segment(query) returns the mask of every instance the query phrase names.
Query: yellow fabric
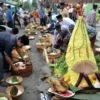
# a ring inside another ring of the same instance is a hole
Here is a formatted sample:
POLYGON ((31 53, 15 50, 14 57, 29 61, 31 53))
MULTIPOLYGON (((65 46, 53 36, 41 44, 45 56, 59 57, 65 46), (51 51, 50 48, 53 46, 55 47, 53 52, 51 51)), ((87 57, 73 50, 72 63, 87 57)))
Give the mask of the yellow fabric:
MULTIPOLYGON (((89 39, 86 28, 85 23, 83 19, 83 17, 79 17, 77 21, 74 29, 70 40, 69 42, 67 51, 66 56, 66 62, 68 66, 68 72, 64 77, 65 81, 66 79, 66 77, 70 77, 70 83, 72 83, 72 85, 75 85, 78 79, 79 75, 80 74, 73 71, 72 70, 73 64, 74 66, 77 62, 81 62, 83 60, 89 60, 95 63, 96 65, 96 63, 93 52, 91 48, 90 40, 89 39)), ((95 75, 93 74, 88 76, 90 77, 90 78, 93 83, 95 82, 91 77, 95 75)), ((85 80, 83 78, 81 85, 83 84, 87 84, 85 80)), ((95 71, 98 71, 98 67, 97 70, 95 71)))
POLYGON ((100 21, 100 14, 97 14, 96 16, 96 20, 99 21, 100 21))

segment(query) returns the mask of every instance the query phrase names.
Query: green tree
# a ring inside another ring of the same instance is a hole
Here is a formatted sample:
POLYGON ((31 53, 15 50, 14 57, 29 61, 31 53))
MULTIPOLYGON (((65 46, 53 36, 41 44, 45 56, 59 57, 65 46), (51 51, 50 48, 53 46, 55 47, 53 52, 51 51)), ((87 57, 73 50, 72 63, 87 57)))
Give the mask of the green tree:
POLYGON ((23 8, 26 10, 30 10, 30 3, 27 1, 23 3, 23 8))
POLYGON ((19 0, 11 0, 17 2, 18 5, 21 5, 23 3, 19 0))
POLYGON ((32 3, 31 7, 32 5, 32 8, 37 8, 37 4, 36 0, 33 0, 32 3))

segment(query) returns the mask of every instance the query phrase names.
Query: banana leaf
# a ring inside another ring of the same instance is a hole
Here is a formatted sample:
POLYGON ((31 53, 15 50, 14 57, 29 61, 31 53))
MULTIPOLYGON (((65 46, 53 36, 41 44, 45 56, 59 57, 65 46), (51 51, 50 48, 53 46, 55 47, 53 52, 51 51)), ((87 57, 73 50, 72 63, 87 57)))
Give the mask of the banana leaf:
POLYGON ((83 93, 77 94, 76 93, 74 97, 72 97, 72 99, 83 100, 100 100, 100 92, 96 93, 90 94, 83 93))
POLYGON ((13 82, 11 83, 18 82, 18 80, 16 76, 13 76, 11 81, 13 82))
POLYGON ((68 85, 71 91, 75 93, 81 91, 79 90, 83 90, 72 85, 68 85))

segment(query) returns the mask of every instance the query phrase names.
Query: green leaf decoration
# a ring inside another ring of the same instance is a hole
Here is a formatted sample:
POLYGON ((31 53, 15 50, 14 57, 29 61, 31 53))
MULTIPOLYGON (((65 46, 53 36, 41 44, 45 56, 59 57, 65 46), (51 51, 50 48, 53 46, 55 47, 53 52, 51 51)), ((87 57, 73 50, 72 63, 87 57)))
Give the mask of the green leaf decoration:
POLYGON ((12 83, 17 82, 18 82, 18 80, 16 76, 13 76, 11 81, 12 83))
POLYGON ((26 53, 24 52, 22 52, 22 57, 24 57, 26 53))
POLYGON ((89 94, 82 93, 78 94, 75 94, 75 96, 71 98, 73 99, 77 100, 75 99, 80 100, 100 100, 100 95, 96 94, 97 93, 89 94))
POLYGON ((80 91, 81 90, 83 90, 72 85, 68 85, 71 91, 74 92, 74 93, 80 91))

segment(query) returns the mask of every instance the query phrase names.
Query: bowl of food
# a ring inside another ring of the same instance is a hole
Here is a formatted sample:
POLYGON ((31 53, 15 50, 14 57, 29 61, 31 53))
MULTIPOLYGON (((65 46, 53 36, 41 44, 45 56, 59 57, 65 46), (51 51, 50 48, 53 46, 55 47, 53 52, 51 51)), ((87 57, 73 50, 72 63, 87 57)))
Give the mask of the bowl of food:
POLYGON ((21 85, 21 84, 23 80, 24 79, 20 76, 12 76, 8 78, 7 77, 6 81, 8 84, 9 85, 21 85))
POLYGON ((37 50, 38 49, 39 49, 43 50, 45 46, 46 47, 52 46, 51 45, 51 43, 47 42, 40 42, 36 43, 37 50))
POLYGON ((25 62, 18 62, 13 64, 18 68, 19 71, 22 70, 26 69, 26 67, 24 63, 25 62))
MULTIPOLYGON (((49 47, 46 49, 47 53, 49 59, 55 59, 60 58, 61 54, 61 51, 58 49, 54 49, 51 47, 49 47)), ((44 53, 43 52, 43 54, 44 54, 44 53)))
POLYGON ((18 85, 13 85, 15 86, 11 86, 6 89, 6 93, 10 96, 11 96, 13 100, 20 100, 20 98, 24 92, 24 88, 22 86, 18 85))
POLYGON ((0 100, 12 100, 12 99, 9 95, 1 93, 0 94, 0 100))

